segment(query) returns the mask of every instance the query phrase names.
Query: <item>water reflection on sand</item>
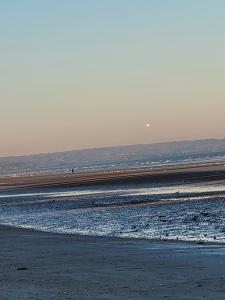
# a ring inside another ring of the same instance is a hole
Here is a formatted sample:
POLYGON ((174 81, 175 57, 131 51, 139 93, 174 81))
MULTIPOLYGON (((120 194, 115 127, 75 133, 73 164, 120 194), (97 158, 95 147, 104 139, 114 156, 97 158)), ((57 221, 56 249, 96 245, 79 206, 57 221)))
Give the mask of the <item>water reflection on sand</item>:
POLYGON ((169 183, 159 184, 146 184, 105 186, 90 188, 49 188, 44 191, 34 190, 27 192, 0 194, 0 223, 25 227, 29 227, 47 231, 93 235, 157 239, 200 240, 204 241, 225 242, 225 188, 224 181, 219 182, 188 184, 169 183))

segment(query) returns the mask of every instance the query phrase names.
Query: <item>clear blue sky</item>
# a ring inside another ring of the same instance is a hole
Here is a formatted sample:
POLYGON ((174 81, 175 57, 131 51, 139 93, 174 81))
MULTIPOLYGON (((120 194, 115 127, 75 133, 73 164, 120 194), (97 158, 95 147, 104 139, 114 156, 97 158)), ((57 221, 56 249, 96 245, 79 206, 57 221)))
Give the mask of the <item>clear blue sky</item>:
POLYGON ((106 0, 37 0, 0 1, 0 155, 23 154, 85 148, 176 140, 218 137, 225 137, 225 57, 225 1, 221 0, 106 0), (145 123, 150 123, 151 127, 146 127, 145 123))

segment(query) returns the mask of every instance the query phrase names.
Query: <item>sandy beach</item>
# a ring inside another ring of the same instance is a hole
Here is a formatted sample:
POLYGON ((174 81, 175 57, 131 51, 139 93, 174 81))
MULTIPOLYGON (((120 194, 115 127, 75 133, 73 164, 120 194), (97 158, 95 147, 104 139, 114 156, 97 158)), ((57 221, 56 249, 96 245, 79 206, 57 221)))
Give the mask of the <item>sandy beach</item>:
MULTIPOLYGON (((225 299, 225 244, 193 243, 189 242, 137 239, 123 239, 119 238, 79 236, 74 234, 58 234, 5 226, 1 225, 0 230, 0 300, 52 299, 57 300, 75 299, 82 300, 106 299, 111 300, 138 299, 172 299, 225 299)), ((198 180, 224 180, 224 164, 196 166, 191 165, 180 168, 149 170, 143 175, 143 170, 124 171, 118 174, 85 174, 80 177, 74 175, 37 176, 1 179, 1 192, 38 187, 42 189, 46 186, 76 186, 82 183, 88 185, 98 183, 106 176, 103 182, 122 180, 124 183, 131 179, 135 181, 141 178, 150 182, 156 178, 160 181, 165 177, 165 179, 198 180)))
POLYGON ((225 164, 223 160, 222 162, 207 163, 172 165, 155 167, 147 168, 149 167, 107 171, 89 172, 80 172, 72 174, 70 173, 47 173, 28 175, 6 176, 0 177, 0 192, 8 192, 21 189, 26 190, 32 188, 64 187, 74 186, 73 187, 107 184, 127 183, 154 182, 172 181, 191 182, 200 182, 220 180, 224 180, 225 176, 225 164))
POLYGON ((143 240, 87 237, 39 232, 27 229, 21 229, 10 227, 0 226, 0 283, 0 300, 20 299, 121 299, 224 299, 225 291, 225 247, 221 245, 172 242, 143 240))
POLYGON ((92 0, 56 1, 52 0, 0 1, 1 57, 0 81, 0 300, 225 300, 225 103, 224 96, 225 60, 225 1, 193 0, 148 1, 92 0))

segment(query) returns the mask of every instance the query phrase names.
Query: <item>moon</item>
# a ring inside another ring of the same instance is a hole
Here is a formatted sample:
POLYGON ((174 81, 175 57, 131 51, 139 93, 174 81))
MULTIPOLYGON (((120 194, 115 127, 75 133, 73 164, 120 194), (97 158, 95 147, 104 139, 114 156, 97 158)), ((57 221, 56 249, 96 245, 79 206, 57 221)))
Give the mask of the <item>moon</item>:
POLYGON ((146 127, 150 127, 150 124, 148 123, 146 123, 146 127))

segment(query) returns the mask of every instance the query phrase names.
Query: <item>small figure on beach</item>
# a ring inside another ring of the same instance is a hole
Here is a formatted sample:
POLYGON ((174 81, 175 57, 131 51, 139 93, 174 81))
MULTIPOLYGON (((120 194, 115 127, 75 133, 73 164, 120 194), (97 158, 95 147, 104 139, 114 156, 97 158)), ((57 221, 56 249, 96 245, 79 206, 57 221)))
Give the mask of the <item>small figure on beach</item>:
POLYGON ((72 170, 72 175, 74 173, 74 169, 72 168, 71 172, 72 170))

